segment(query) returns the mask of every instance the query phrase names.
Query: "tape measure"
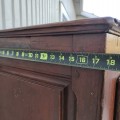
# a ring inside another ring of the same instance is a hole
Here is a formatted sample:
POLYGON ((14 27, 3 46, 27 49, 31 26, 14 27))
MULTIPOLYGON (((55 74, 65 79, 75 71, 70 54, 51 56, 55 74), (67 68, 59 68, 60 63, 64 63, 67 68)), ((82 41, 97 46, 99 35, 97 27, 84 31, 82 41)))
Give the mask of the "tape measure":
POLYGON ((101 70, 105 70, 120 71, 120 54, 113 54, 95 53, 90 53, 76 52, 78 53, 67 52, 49 51, 40 50, 36 50, 14 49, 6 49, 2 48, 4 49, 0 49, 0 57, 10 58, 15 59, 25 60, 29 61, 38 62, 48 63, 61 65, 72 66, 76 67, 87 68, 101 70))

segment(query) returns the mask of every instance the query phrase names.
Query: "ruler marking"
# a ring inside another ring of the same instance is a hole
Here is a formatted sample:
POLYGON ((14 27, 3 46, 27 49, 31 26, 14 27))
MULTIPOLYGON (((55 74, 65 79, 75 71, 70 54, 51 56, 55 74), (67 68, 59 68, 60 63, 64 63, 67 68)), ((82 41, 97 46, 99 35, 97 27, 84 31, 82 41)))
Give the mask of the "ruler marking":
POLYGON ((10 58, 15 59, 31 61, 38 62, 47 63, 63 65, 77 67, 93 69, 101 70, 105 70, 120 71, 120 67, 118 63, 119 63, 120 59, 120 54, 115 54, 97 53, 90 53, 76 52, 78 53, 71 52, 47 51, 43 50, 39 50, 17 49, 13 49, 4 48, 0 49, 0 57, 10 58))

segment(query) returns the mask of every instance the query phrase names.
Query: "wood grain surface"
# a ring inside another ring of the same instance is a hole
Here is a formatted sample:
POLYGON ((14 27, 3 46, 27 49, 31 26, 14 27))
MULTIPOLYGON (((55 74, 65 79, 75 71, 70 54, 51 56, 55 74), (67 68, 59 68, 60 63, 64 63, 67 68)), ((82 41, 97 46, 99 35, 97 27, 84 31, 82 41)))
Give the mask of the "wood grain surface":
POLYGON ((116 120, 120 120, 120 78, 118 78, 117 83, 116 91, 116 95, 115 108, 115 114, 114 119, 116 120))
MULTIPOLYGON (((119 91, 119 86, 116 90, 116 81, 120 73, 118 72, 107 71, 86 69, 66 66, 32 62, 28 61, 21 60, 17 60, 5 58, 0 58, 0 120, 114 120, 113 116, 117 116, 115 120, 119 120, 119 92, 115 93, 117 91, 119 91), (114 106, 116 101, 117 107, 114 106)), ((110 18, 97 18, 95 19, 89 19, 73 21, 62 23, 58 23, 46 25, 28 27, 24 28, 13 29, 0 31, 0 48, 14 48, 18 49, 41 50, 45 50, 75 52, 83 52, 106 53, 120 53, 120 46, 119 48, 120 38, 119 40, 120 33, 119 23, 116 19, 110 18)))

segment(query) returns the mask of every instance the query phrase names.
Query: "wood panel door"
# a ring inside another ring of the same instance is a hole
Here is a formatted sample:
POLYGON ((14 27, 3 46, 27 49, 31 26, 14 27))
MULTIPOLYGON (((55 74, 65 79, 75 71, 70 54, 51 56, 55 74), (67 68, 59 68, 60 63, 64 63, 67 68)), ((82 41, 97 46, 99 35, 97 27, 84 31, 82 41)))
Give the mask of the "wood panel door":
POLYGON ((8 72, 5 69, 0 71, 0 120, 62 120, 66 120, 69 115, 69 119, 73 120, 73 114, 74 110, 72 110, 73 108, 70 103, 74 104, 72 103, 75 102, 70 100, 73 100, 72 92, 70 89, 70 82, 69 82, 65 79, 58 78, 53 76, 41 75, 43 74, 33 72, 10 67, 9 69, 7 66, 8 72), (12 72, 10 74, 9 71, 10 71, 12 72))

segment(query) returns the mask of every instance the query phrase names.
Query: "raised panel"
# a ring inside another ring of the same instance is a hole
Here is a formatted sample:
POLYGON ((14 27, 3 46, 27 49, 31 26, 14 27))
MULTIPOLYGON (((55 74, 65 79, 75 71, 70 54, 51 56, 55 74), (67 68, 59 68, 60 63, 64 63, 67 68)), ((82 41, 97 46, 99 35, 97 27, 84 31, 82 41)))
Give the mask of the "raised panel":
POLYGON ((0 115, 0 119, 3 120, 63 120, 64 116, 63 112, 65 112, 64 109, 64 100, 66 99, 64 95, 64 90, 65 86, 60 83, 58 85, 55 83, 51 85, 50 86, 50 82, 48 82, 49 84, 46 83, 46 85, 44 84, 39 83, 39 81, 36 82, 36 80, 31 78, 24 77, 20 75, 15 75, 14 73, 10 74, 6 72, 0 72, 0 115))

